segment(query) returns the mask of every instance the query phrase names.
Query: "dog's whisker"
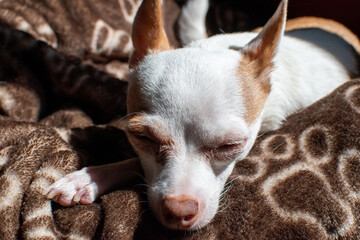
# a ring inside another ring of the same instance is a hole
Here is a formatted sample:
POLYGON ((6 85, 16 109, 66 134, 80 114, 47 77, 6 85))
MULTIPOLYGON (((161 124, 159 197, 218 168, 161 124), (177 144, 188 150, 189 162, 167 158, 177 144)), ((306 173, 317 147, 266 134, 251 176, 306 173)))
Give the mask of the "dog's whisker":
POLYGON ((218 209, 219 209, 226 204, 227 204, 227 203, 226 199, 221 205, 219 205, 218 209))
POLYGON ((141 187, 142 186, 147 188, 151 187, 147 184, 145 183, 138 183, 140 184, 136 184, 135 187, 140 186, 141 187))
POLYGON ((225 186, 223 192, 223 193, 227 191, 232 188, 232 184, 228 184, 230 185, 225 186))
POLYGON ((142 215, 150 211, 148 210, 150 209, 146 209, 144 210, 140 213, 140 217, 141 219, 142 215))
POLYGON ((223 200, 226 196, 226 193, 225 195, 226 192, 223 193, 221 194, 219 198, 219 201, 223 200))
POLYGON ((231 182, 227 182, 226 184, 225 182, 224 188, 226 188, 229 184, 230 186, 231 182))
POLYGON ((263 136, 266 132, 265 132, 258 134, 257 138, 259 138, 263 136))
POLYGON ((215 221, 215 218, 212 218, 209 222, 209 224, 215 221))
POLYGON ((227 203, 225 204, 224 204, 222 208, 217 211, 217 213, 219 213, 225 211, 229 206, 229 204, 227 203))
POLYGON ((223 209, 227 207, 228 203, 226 202, 225 202, 221 204, 218 208, 216 212, 216 213, 221 212, 222 212, 223 209))
POLYGON ((219 203, 221 203, 226 197, 226 195, 222 195, 219 199, 219 203))
POLYGON ((230 189, 231 191, 232 185, 229 185, 231 186, 227 186, 226 189, 225 187, 222 193, 221 192, 220 197, 224 196, 230 189))
POLYGON ((282 144, 278 144, 275 148, 274 146, 273 151, 275 151, 280 147, 284 145, 284 143, 280 143, 282 144))
POLYGON ((229 183, 230 184, 239 178, 241 176, 237 176, 227 182, 225 185, 226 187, 229 183))
POLYGON ((218 203, 220 203, 218 207, 218 211, 221 210, 222 207, 226 205, 227 205, 227 199, 221 199, 223 200, 218 203))
POLYGON ((140 112, 134 112, 130 113, 124 116, 117 120, 120 121, 121 121, 131 116, 142 113, 140 112))
POLYGON ((217 214, 223 212, 228 208, 229 204, 226 204, 226 206, 224 208, 220 209, 216 212, 217 214))
POLYGON ((199 233, 201 229, 202 228, 197 228, 196 230, 195 228, 193 233, 199 233))

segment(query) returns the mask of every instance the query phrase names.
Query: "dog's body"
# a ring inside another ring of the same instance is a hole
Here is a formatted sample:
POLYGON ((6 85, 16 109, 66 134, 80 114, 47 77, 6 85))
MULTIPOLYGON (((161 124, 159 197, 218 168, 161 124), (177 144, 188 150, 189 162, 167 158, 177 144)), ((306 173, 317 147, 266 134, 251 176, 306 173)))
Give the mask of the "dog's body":
MULTIPOLYGON (((325 35, 327 43, 334 46, 340 52, 345 56, 344 58, 351 61, 346 65, 341 64, 338 59, 334 57, 333 53, 313 43, 293 37, 285 36, 282 40, 277 53, 274 59, 274 69, 271 73, 271 90, 265 103, 261 119, 261 128, 260 132, 265 132, 277 129, 285 118, 290 114, 313 103, 329 93, 338 86, 350 79, 350 75, 357 73, 356 57, 353 50, 350 46, 338 43, 339 38, 321 31, 313 33, 313 29, 297 30, 300 35, 312 34, 325 35)), ((228 50, 233 55, 231 48, 236 49, 242 48, 253 39, 257 36, 257 33, 241 33, 239 34, 232 34, 220 35, 207 39, 196 41, 187 46, 204 49, 212 51, 221 51, 220 55, 225 55, 228 50)), ((235 56, 232 62, 241 61, 235 59, 240 56, 235 56)))
MULTIPOLYGON (((350 79, 349 75, 356 73, 356 56, 351 54, 352 48, 343 45, 342 56, 347 58, 349 68, 345 67, 329 52, 309 42, 289 37, 283 37, 285 22, 287 1, 283 1, 277 11, 260 33, 249 33, 221 35, 194 42, 182 49, 171 49, 162 28, 160 1, 145 0, 139 10, 134 24, 133 39, 135 50, 130 62, 131 68, 128 97, 128 115, 125 129, 129 139, 138 154, 149 187, 148 192, 149 204, 159 219, 165 226, 175 229, 195 229, 203 227, 212 219, 217 210, 224 185, 236 162, 245 157, 250 150, 259 132, 276 129, 287 115, 316 101, 344 82, 350 79)), ((72 205, 76 202, 91 203, 97 196, 113 187, 116 182, 115 177, 126 163, 119 163, 114 167, 94 167, 73 173, 55 183, 49 190, 49 198, 57 197, 59 202, 64 205, 72 205), (111 183, 105 187, 93 177, 100 179, 106 175, 111 183)))

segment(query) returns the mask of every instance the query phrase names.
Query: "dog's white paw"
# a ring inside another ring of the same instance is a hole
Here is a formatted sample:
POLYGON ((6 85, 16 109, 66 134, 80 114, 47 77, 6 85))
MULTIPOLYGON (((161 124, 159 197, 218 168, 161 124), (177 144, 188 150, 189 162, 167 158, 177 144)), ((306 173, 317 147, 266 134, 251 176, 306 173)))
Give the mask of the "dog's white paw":
POLYGON ((47 190, 47 198, 52 199, 58 203, 63 206, 72 206, 77 203, 86 204, 91 204, 95 200, 98 195, 98 187, 96 183, 92 180, 87 168, 82 169, 74 172, 67 175, 60 179, 50 186, 47 190))

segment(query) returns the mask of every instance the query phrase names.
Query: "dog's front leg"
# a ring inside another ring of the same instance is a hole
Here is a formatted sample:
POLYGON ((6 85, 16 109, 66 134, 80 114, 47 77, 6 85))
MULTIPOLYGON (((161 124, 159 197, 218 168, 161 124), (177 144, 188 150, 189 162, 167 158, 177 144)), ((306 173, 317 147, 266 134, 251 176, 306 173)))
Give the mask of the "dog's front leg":
POLYGON ((106 165, 86 167, 82 169, 66 175, 57 181, 48 188, 46 192, 48 198, 53 200, 64 206, 72 206, 77 203, 86 204, 91 204, 97 197, 106 192, 130 183, 142 174, 142 170, 139 159, 135 158, 106 165))

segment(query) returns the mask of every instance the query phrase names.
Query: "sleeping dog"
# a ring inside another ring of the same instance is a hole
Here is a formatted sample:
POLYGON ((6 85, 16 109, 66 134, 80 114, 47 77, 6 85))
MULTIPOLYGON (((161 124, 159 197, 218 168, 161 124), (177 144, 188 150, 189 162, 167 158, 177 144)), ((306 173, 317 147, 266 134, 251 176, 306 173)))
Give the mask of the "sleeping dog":
MULTIPOLYGON (((287 0, 283 0, 275 13, 259 33, 222 34, 193 42, 181 49, 175 49, 170 46, 162 25, 161 0, 144 0, 138 11, 134 22, 132 37, 135 50, 130 60, 129 86, 127 102, 128 112, 124 126, 127 135, 139 158, 103 166, 85 168, 67 175, 48 188, 47 196, 66 206, 71 206, 78 202, 82 204, 90 204, 101 194, 132 178, 131 171, 143 169, 148 187, 148 198, 150 207, 159 220, 168 228, 185 230, 198 229, 209 223, 216 213, 224 186, 236 163, 246 157, 259 133, 278 128, 287 115, 316 101, 350 78, 350 74, 356 72, 356 60, 351 48, 340 45, 336 47, 347 60, 347 68, 326 50, 314 44, 297 38, 284 36, 286 18, 287 0)), ((326 38, 332 44, 336 44, 336 39, 326 38)), ((310 33, 305 30, 299 33, 306 35, 310 33)), ((191 5, 199 0, 189 0, 191 5)))

